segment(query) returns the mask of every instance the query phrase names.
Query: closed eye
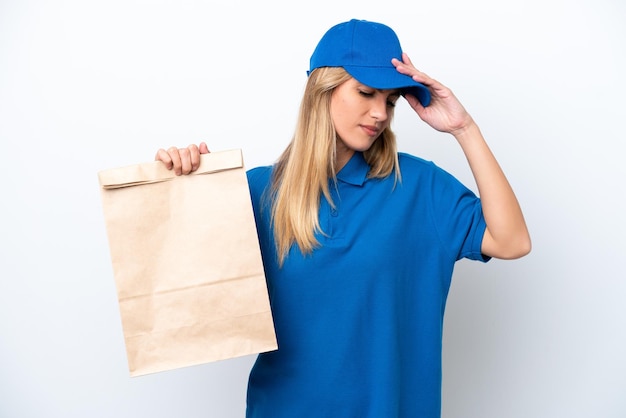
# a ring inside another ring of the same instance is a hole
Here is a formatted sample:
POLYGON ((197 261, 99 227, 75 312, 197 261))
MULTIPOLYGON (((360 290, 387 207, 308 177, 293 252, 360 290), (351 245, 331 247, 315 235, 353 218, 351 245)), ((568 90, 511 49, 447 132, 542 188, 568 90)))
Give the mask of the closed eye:
MULTIPOLYGON (((388 97, 387 106, 390 107, 395 107, 396 105, 396 101, 400 98, 399 94, 393 94, 388 97)), ((359 90, 359 94, 364 97, 369 98, 375 97, 374 96, 376 92, 377 91, 372 91, 372 92, 364 90, 359 90)))

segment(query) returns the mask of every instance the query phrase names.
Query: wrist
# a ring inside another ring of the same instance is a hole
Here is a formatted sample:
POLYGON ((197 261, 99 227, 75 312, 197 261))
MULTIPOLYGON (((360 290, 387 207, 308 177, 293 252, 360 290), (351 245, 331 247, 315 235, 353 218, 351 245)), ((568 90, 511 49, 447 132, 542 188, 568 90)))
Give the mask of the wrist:
POLYGON ((457 141, 462 142, 472 138, 480 137, 481 135, 479 127, 471 117, 468 117, 468 120, 460 127, 449 132, 454 136, 457 141))

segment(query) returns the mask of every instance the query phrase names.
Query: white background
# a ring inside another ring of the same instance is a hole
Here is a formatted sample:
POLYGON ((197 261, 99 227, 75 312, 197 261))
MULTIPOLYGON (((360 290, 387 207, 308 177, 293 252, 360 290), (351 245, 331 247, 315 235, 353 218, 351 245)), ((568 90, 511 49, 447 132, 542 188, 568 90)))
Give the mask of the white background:
MULTIPOLYGON (((0 211, 0 417, 243 417, 247 375, 253 356, 134 378, 129 378, 97 180, 97 171, 152 160, 157 148, 207 141, 213 150, 243 148, 247 167, 272 163, 290 139, 311 53, 319 38, 331 25, 354 17, 387 23, 396 30, 405 49, 421 69, 450 86, 477 120, 519 196, 533 237, 533 253, 519 261, 459 262, 448 302, 444 345, 444 418, 626 417, 626 285, 623 264, 625 250, 624 149, 626 114, 626 5, 617 0, 499 2, 495 0, 388 1, 242 1, 136 0, 81 1, 0 0, 0 211)), ((430 130, 403 103, 398 108, 394 125, 401 150, 432 159, 474 189, 474 184, 460 149, 451 137, 430 130)))

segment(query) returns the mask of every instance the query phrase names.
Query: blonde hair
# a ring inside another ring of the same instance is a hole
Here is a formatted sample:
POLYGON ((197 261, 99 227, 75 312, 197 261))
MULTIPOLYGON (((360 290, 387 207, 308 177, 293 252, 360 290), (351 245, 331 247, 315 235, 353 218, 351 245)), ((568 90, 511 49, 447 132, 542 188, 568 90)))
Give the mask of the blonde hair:
MULTIPOLYGON (((318 213, 322 194, 333 208, 335 206, 330 194, 329 179, 336 181, 336 134, 331 117, 331 96, 336 87, 349 80, 351 76, 341 67, 323 67, 315 70, 309 76, 301 103, 294 135, 291 141, 276 163, 271 186, 272 208, 272 220, 279 265, 282 265, 293 244, 297 244, 302 254, 310 254, 319 244, 315 235, 323 232, 320 225, 318 213)), ((371 147, 362 154, 370 167, 368 177, 385 178, 395 171, 396 182, 400 177, 395 135, 388 126, 371 147)))

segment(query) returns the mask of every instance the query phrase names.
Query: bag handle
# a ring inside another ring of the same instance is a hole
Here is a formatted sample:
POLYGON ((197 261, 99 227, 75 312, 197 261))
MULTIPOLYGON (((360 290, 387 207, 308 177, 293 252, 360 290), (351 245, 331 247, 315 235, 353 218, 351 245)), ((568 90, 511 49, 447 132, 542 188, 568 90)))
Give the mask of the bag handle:
MULTIPOLYGON (((178 177, 172 170, 168 170, 161 161, 155 161, 151 162, 100 171, 98 174, 100 184, 103 189, 114 189, 172 180, 178 177)), ((189 175, 196 175, 209 174, 232 169, 243 168, 243 158, 241 149, 235 149, 226 151, 212 152, 200 155, 200 164, 198 169, 189 175)))

